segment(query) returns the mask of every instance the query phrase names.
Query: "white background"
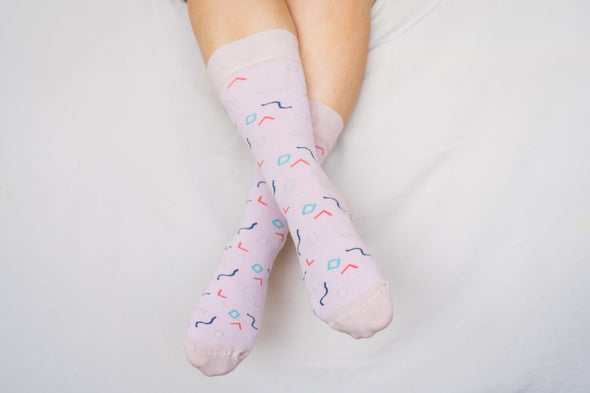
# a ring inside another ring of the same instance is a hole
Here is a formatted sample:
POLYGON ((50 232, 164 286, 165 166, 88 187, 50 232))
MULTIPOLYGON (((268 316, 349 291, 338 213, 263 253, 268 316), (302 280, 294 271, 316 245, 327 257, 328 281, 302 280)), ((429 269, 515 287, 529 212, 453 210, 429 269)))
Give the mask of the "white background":
POLYGON ((311 314, 291 241, 275 263, 263 324, 251 354, 234 372, 224 377, 206 378, 186 361, 182 344, 190 313, 238 225, 254 161, 214 97, 185 8, 180 0, 4 1, 0 2, 0 389, 6 393, 216 392, 590 392, 590 290, 590 45, 589 2, 581 1, 378 0, 373 9, 373 30, 365 80, 355 112, 324 168, 352 203, 358 228, 392 286, 395 314, 392 325, 372 339, 357 341, 333 330, 311 314))

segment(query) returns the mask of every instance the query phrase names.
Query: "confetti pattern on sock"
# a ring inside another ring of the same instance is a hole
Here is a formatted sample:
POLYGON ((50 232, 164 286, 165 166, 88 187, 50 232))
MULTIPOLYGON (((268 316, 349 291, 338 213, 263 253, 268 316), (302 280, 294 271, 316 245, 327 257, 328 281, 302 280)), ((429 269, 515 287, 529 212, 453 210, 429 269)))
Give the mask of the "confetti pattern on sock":
POLYGON ((315 314, 335 327, 334 314, 340 320, 352 318, 354 327, 343 327, 350 335, 363 337, 372 334, 389 323, 391 306, 389 296, 389 289, 366 246, 358 234, 344 207, 344 198, 327 178, 313 152, 315 148, 304 76, 299 59, 282 58, 266 61, 230 76, 221 87, 220 97, 225 109, 251 151, 260 166, 260 170, 267 184, 273 184, 273 195, 279 206, 285 213, 286 223, 281 220, 281 227, 287 225, 294 234, 294 239, 309 299, 315 314), (370 296, 372 303, 375 299, 380 310, 366 314, 355 308, 368 307, 367 303, 357 304, 360 299, 369 292, 375 292, 374 296, 370 296))
POLYGON ((262 314, 272 263, 283 244, 289 229, 293 232, 308 297, 315 314, 335 329, 345 332, 356 338, 368 337, 389 324, 392 312, 389 288, 351 222, 350 208, 322 171, 319 164, 335 141, 334 134, 328 136, 327 145, 314 141, 310 119, 310 107, 295 36, 284 30, 277 29, 257 33, 224 46, 214 53, 209 61, 208 70, 226 111, 254 156, 258 168, 253 179, 245 213, 233 239, 226 248, 222 261, 191 315, 184 346, 189 361, 207 375, 223 375, 233 370, 248 354, 262 322, 262 314))

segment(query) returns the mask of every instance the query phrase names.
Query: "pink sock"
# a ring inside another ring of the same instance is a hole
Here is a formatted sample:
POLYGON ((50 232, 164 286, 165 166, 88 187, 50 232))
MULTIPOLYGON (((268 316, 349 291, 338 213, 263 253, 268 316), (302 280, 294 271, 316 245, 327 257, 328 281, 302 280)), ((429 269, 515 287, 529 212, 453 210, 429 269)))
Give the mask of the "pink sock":
MULTIPOLYGON (((274 219, 270 222, 280 231, 289 227, 293 235, 310 303, 316 315, 334 328, 357 338, 370 336, 388 325, 392 317, 391 299, 388 286, 355 229, 343 205, 344 199, 321 170, 315 150, 304 77, 299 57, 297 38, 286 30, 269 30, 249 36, 219 48, 211 57, 208 68, 228 114, 251 149, 266 182, 286 219, 274 219)), ((195 322, 195 330, 208 325, 215 336, 224 335, 229 325, 243 331, 241 317, 251 322, 250 327, 255 327, 255 316, 235 308, 227 313, 230 319, 217 320, 217 316, 195 322)), ((243 352, 237 351, 238 344, 230 343, 231 351, 206 349, 210 355, 225 356, 228 362, 238 363, 243 352)), ((262 281, 268 278, 269 269, 265 272, 260 264, 241 267, 247 272, 249 267, 262 281)), ((223 308, 216 298, 207 310, 220 312, 223 308)), ((240 273, 235 270, 221 274, 221 279, 240 273)), ((240 243, 236 251, 246 253, 251 251, 240 243)), ((223 292, 205 296, 217 296, 226 301, 223 292)), ((259 203, 269 203, 262 198, 259 203)), ((232 333, 232 338, 241 333, 232 333)))

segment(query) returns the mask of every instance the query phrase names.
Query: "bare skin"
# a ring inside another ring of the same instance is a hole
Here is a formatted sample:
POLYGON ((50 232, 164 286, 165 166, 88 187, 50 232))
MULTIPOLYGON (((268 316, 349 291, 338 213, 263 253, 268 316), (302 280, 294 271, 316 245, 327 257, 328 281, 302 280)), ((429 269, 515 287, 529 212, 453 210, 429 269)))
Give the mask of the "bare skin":
POLYGON ((283 29, 289 31, 298 37, 301 60, 306 78, 309 99, 324 103, 338 112, 346 123, 350 116, 357 100, 365 68, 370 32, 370 11, 374 0, 235 0, 188 0, 188 9, 191 22, 203 59, 206 64, 214 51, 223 45, 261 31, 272 29, 283 29))

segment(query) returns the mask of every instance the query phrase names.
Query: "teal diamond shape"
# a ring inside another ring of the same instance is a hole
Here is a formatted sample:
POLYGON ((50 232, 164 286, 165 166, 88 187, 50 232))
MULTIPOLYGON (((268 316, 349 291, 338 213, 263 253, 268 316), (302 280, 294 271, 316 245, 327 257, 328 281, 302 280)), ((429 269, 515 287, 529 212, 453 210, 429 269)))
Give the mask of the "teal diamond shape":
POLYGON ((291 154, 285 154, 278 157, 278 166, 280 166, 284 164, 290 160, 291 154))
POLYGON ((256 265, 252 265, 251 268, 257 273, 259 273, 263 271, 263 268, 258 264, 254 264, 256 265))
POLYGON ((329 261, 328 262, 328 269, 331 270, 338 268, 340 264, 340 258, 336 258, 329 261))
POLYGON ((232 310, 227 314, 234 319, 238 318, 240 315, 238 311, 234 309, 232 310))
POLYGON ((248 125, 252 123, 256 120, 256 113, 252 113, 246 117, 246 125, 248 125))
POLYGON ((302 214, 303 215, 305 215, 310 213, 314 211, 316 207, 316 204, 307 204, 303 207, 302 214))
POLYGON ((284 226, 284 225, 280 219, 276 219, 271 222, 279 229, 283 228, 284 226))

